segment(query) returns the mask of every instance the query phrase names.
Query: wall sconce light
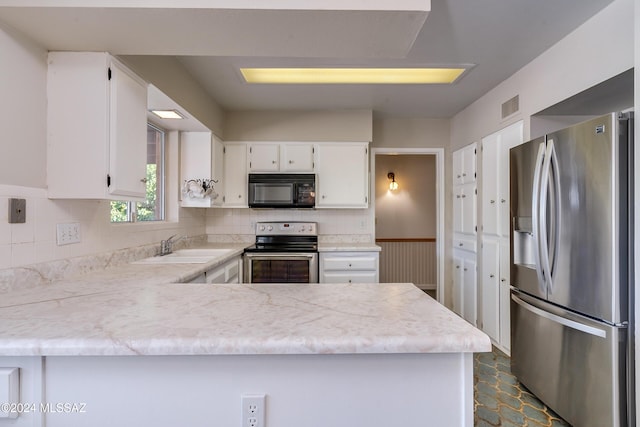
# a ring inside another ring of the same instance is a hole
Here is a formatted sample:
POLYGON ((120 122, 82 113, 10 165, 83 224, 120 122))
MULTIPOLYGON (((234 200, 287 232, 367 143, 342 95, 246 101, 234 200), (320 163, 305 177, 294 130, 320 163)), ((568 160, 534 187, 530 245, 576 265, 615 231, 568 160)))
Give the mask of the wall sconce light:
POLYGON ((387 176, 391 181, 389 184, 389 190, 393 191, 398 189, 398 184, 395 180, 395 175, 393 172, 389 172, 387 176))

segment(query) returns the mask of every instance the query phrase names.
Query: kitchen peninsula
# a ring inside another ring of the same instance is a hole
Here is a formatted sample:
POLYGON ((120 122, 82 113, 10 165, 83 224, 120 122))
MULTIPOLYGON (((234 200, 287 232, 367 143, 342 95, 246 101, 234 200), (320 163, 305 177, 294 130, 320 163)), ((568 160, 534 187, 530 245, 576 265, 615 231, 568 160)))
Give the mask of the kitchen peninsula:
POLYGON ((0 299, 0 367, 21 367, 21 403, 83 403, 83 413, 31 411, 9 421, 0 418, 0 426, 46 426, 241 426, 241 395, 266 394, 266 427, 432 425, 473 426, 473 352, 491 351, 489 338, 411 284, 218 285, 195 283, 173 283, 199 274, 192 265, 127 265, 47 285, 4 293, 0 299))

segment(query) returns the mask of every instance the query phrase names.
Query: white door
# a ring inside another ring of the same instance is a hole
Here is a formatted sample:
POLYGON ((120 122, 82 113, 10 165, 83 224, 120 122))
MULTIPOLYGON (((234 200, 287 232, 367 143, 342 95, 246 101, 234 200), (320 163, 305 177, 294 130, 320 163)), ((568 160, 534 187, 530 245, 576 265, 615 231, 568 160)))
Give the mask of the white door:
POLYGON ((463 263, 464 286, 463 305, 463 318, 475 326, 477 317, 476 311, 477 303, 477 292, 476 259, 465 259, 463 263))

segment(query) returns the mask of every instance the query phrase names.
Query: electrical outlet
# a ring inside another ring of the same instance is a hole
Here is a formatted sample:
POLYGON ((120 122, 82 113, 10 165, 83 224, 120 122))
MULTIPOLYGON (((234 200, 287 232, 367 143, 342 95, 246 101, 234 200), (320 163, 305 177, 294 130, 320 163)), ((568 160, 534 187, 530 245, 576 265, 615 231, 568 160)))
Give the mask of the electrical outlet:
POLYGON ((242 427, 265 427, 265 405, 266 395, 262 394, 260 395, 241 395, 242 417, 242 427))
POLYGON ((57 224, 57 244, 58 246, 76 243, 78 243, 81 241, 80 232, 80 223, 65 223, 63 224, 57 224))

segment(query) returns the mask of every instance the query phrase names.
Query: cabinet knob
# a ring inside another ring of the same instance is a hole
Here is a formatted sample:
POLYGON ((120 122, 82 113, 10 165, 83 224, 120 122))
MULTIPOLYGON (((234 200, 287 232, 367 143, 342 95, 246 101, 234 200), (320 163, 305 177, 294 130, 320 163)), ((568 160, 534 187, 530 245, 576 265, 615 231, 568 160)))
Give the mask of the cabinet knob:
POLYGON ((458 265, 456 265, 456 269, 460 269, 460 266, 458 265))
POLYGON ((507 201, 505 199, 501 199, 501 203, 505 203, 507 201))
POLYGON ((489 276, 490 278, 494 278, 495 277, 494 274, 490 274, 489 276))
POLYGON ((466 198, 466 194, 465 196, 464 194, 460 197, 465 198, 466 198))
POLYGON ((353 264, 349 263, 349 267, 352 267, 352 265, 353 264))
POLYGON ((322 199, 325 199, 327 197, 324 195, 322 195, 322 199))
POLYGON ((352 283, 352 280, 350 279, 349 278, 348 283, 352 283))
POLYGON ((507 279, 503 278, 502 277, 501 282, 506 282, 506 280, 507 279))
POLYGON ((462 176, 465 177, 466 175, 466 173, 463 173, 462 176))
POLYGON ((458 195, 455 197, 459 199, 459 198, 462 196, 458 195))
POLYGON ((468 269, 466 267, 462 270, 467 271, 468 269))
POLYGON ((490 200, 490 203, 493 204, 495 203, 495 200, 490 200))
POLYGON ((293 160, 289 160, 289 164, 293 164, 295 162, 293 160))
POLYGON ((242 196, 240 193, 238 196, 239 199, 243 197, 242 196))
POLYGON ((146 184, 148 181, 148 180, 145 176, 145 178, 140 179, 140 183, 141 182, 146 184))
POLYGON ((274 159, 272 162, 272 164, 276 164, 277 163, 274 159))
POLYGON ((457 178, 461 178, 461 174, 460 176, 458 173, 457 178))
POLYGON ((459 244, 460 248, 461 247, 464 245, 461 241, 459 244))

